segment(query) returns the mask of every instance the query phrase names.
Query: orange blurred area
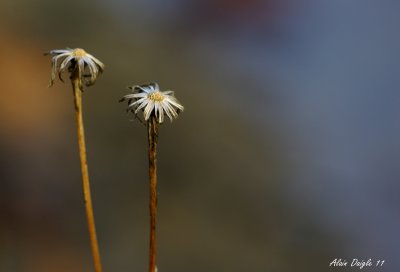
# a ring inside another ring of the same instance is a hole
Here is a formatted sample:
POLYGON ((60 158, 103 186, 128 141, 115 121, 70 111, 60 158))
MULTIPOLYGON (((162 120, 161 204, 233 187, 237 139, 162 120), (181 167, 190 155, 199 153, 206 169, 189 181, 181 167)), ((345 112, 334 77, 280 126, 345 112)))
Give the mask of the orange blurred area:
MULTIPOLYGON (((45 191, 54 189, 53 185, 59 186, 58 190, 65 188, 66 184, 57 185, 58 175, 62 166, 53 168, 52 161, 61 161, 54 147, 60 147, 60 143, 57 139, 64 125, 68 102, 72 102, 72 98, 64 96, 68 101, 57 99, 55 92, 62 96, 62 85, 55 86, 51 89, 47 88, 50 72, 49 58, 43 57, 43 45, 22 36, 14 34, 8 30, 1 29, 0 56, 1 60, 0 71, 0 81, 2 81, 0 106, 1 172, 0 176, 2 185, 0 205, 0 237, 1 243, 0 256, 0 271, 84 271, 81 254, 77 253, 76 245, 72 244, 65 236, 60 223, 53 223, 60 218, 59 214, 68 204, 62 203, 59 211, 55 210, 53 205, 57 205, 45 191)), ((63 196, 53 196, 58 198, 63 196)))
POLYGON ((0 34, 2 38, 0 44, 0 57, 2 61, 0 68, 2 87, 2 98, 0 101, 0 120, 2 135, 16 141, 24 141, 28 135, 35 136, 31 133, 45 133, 56 128, 66 110, 66 101, 54 99, 48 99, 52 92, 60 92, 59 84, 51 89, 46 88, 50 77, 49 69, 42 64, 50 62, 42 55, 43 47, 35 42, 20 36, 16 36, 9 31, 1 29, 0 34))

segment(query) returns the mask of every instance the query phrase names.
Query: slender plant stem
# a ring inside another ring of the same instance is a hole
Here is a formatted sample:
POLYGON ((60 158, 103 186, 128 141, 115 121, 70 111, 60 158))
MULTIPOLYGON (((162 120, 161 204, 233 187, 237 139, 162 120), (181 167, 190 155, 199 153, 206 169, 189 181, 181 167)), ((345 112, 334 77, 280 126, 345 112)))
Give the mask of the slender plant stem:
POLYGON ((149 147, 148 151, 149 159, 149 171, 150 193, 150 238, 149 261, 149 272, 157 272, 156 261, 156 252, 157 248, 156 239, 156 224, 157 202, 157 163, 156 152, 158 132, 158 125, 155 116, 151 116, 148 122, 148 141, 149 147))
POLYGON ((83 117, 82 112, 82 99, 81 80, 79 76, 78 69, 75 69, 71 76, 71 78, 73 89, 75 110, 77 131, 81 167, 84 201, 88 226, 91 248, 95 270, 97 272, 102 272, 102 268, 98 243, 95 225, 92 203, 90 188, 86 149, 84 131, 83 117))

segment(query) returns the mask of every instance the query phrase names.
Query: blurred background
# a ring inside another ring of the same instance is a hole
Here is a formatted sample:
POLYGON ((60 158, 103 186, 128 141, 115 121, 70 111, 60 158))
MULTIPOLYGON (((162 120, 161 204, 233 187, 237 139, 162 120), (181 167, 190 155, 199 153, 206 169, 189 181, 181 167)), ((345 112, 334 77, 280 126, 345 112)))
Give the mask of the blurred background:
MULTIPOLYGON (((71 85, 59 81, 49 90, 50 58, 41 55, 52 49, 82 47, 106 64, 105 73, 84 94, 84 113, 93 198, 104 271, 124 272, 148 270, 148 193, 146 128, 124 112, 127 106, 117 101, 127 93, 126 86, 156 81, 163 90, 172 89, 186 109, 175 122, 161 125, 159 141, 159 172, 158 263, 159 271, 183 272, 226 271, 331 271, 329 265, 335 258, 385 260, 384 266, 373 271, 399 271, 400 227, 400 106, 399 84, 400 42, 398 31, 400 2, 388 0, 323 1, 317 0, 207 0, 100 1, 1 0, 0 8, 0 272, 93 271, 83 204, 71 85)), ((341 271, 359 270, 355 268, 335 268, 341 271)))

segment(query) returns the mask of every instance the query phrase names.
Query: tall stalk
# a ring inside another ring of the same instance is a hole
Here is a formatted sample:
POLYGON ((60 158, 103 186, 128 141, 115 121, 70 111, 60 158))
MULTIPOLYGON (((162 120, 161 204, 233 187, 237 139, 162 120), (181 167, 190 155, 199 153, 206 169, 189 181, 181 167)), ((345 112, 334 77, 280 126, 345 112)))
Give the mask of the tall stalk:
POLYGON ((149 204, 150 212, 150 237, 149 260, 149 272, 156 272, 157 269, 156 264, 157 242, 156 239, 156 226, 157 204, 157 163, 156 152, 158 132, 158 124, 154 115, 148 120, 148 140, 149 148, 148 146, 149 166, 149 178, 150 200, 150 206, 149 204))
POLYGON ((151 84, 137 85, 128 87, 128 89, 132 90, 132 93, 124 96, 120 101, 120 102, 128 100, 128 111, 132 111, 136 116, 139 110, 143 111, 144 120, 147 121, 148 139, 149 178, 150 199, 150 203, 149 207, 150 211, 150 232, 149 263, 149 272, 157 272, 156 258, 157 252, 156 229, 157 201, 157 145, 159 124, 162 124, 166 115, 171 121, 179 116, 178 115, 184 108, 175 97, 173 91, 160 91, 159 85, 156 83, 149 83, 151 84))
POLYGON ((77 135, 78 139, 80 160, 82 176, 83 193, 84 197, 84 202, 88 227, 92 255, 95 268, 95 272, 102 272, 102 267, 100 258, 100 254, 96 231, 93 209, 90 187, 88 168, 87 160, 85 139, 84 130, 83 116, 82 109, 82 84, 81 79, 79 75, 78 67, 76 67, 71 75, 71 79, 73 91, 74 99, 76 121, 77 135))

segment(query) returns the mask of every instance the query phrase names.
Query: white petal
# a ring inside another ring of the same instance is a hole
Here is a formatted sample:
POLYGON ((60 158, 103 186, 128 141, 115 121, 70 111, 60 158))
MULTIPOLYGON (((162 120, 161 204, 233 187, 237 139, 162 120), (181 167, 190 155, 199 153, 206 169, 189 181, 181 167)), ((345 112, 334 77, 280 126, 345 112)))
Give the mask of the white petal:
POLYGON ((143 91, 148 94, 153 92, 153 90, 152 86, 134 86, 137 88, 143 91))
POLYGON ((145 120, 148 120, 154 108, 154 101, 149 100, 149 102, 145 108, 144 112, 145 120))
POLYGON ((74 60, 74 57, 70 55, 69 57, 68 55, 68 57, 64 59, 60 66, 60 72, 62 72, 66 67, 69 61, 70 62, 73 58, 74 60))
POLYGON ((68 54, 72 52, 72 50, 65 49, 62 49, 58 50, 51 50, 49 53, 49 54, 54 55, 64 54, 68 54))
POLYGON ((85 57, 83 58, 85 62, 86 61, 88 68, 90 72, 90 82, 88 83, 92 84, 94 83, 97 77, 98 71, 98 69, 95 63, 89 58, 85 56, 85 57))
POLYGON ((140 104, 146 100, 147 99, 143 98, 138 100, 137 100, 128 105, 128 107, 132 107, 138 104, 140 104))
POLYGON ((166 102, 166 107, 167 105, 168 109, 173 116, 174 117, 176 118, 178 115, 174 108, 173 108, 171 104, 167 103, 166 102))
POLYGON ((131 95, 133 96, 131 97, 136 98, 147 98, 148 94, 144 93, 135 93, 131 95))
POLYGON ((154 92, 156 92, 160 90, 159 87, 158 83, 153 83, 149 85, 152 86, 154 92))
POLYGON ((104 70, 105 65, 100 61, 96 58, 90 54, 86 53, 88 54, 85 55, 98 65, 101 70, 104 70))
POLYGON ((143 103, 139 105, 135 111, 135 114, 141 109, 147 105, 149 101, 148 100, 144 100, 146 101, 143 101, 143 103))
POLYGON ((163 94, 169 96, 173 96, 174 94, 174 92, 170 90, 168 91, 162 92, 163 94))
POLYGON ((175 98, 171 99, 168 99, 168 102, 174 106, 182 111, 184 110, 184 107, 181 105, 179 103, 175 98))
POLYGON ((172 122, 173 118, 166 103, 161 103, 162 108, 163 106, 164 111, 172 122))

